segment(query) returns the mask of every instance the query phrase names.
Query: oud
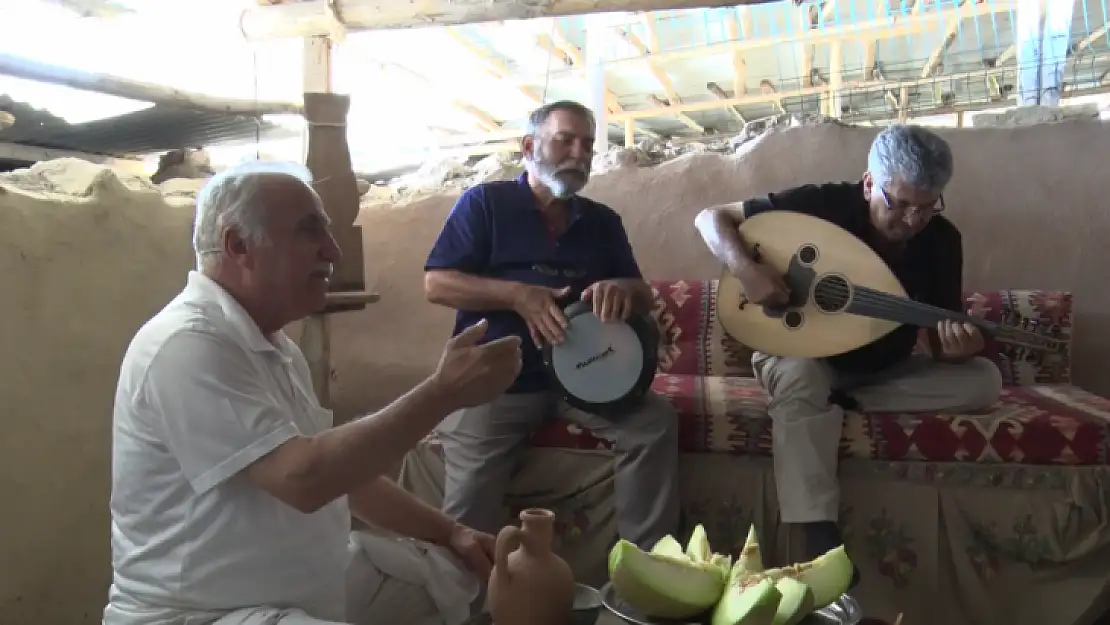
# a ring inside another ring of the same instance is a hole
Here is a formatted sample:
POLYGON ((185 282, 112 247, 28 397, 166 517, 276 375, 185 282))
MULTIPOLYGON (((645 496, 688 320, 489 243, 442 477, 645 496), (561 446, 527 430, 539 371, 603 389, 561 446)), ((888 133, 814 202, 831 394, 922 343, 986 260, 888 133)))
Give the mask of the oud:
POLYGON ((741 283, 726 269, 719 281, 718 316, 724 330, 737 341, 759 352, 782 357, 822 358, 848 352, 884 337, 902 324, 933 328, 942 320, 972 323, 997 341, 1039 352, 1057 354, 1066 348, 1067 340, 910 300, 901 283, 878 254, 852 233, 826 220, 792 211, 763 212, 743 221, 738 230, 750 257, 783 277, 791 293, 785 306, 756 305, 747 300, 741 283))

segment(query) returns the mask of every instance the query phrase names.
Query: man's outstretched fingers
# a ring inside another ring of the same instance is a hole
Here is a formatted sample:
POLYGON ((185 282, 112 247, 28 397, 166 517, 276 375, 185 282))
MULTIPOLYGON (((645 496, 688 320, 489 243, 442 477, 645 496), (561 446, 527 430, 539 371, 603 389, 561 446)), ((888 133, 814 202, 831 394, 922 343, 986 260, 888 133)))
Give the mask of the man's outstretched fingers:
POLYGON ((470 346, 476 344, 485 333, 488 326, 488 321, 483 318, 476 323, 466 328, 451 340, 454 345, 459 346, 470 346))
POLYGON ((490 351, 514 351, 520 348, 521 342, 520 336, 512 335, 507 335, 486 343, 483 347, 490 351))

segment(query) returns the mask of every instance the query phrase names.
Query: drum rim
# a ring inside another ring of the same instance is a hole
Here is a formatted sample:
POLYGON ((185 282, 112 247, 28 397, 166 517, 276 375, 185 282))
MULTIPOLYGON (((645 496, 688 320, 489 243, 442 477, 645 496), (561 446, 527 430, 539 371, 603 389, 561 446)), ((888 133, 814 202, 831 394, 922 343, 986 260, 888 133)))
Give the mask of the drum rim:
MULTIPOLYGON (((579 399, 568 391, 557 376, 552 365, 553 345, 545 344, 542 349, 547 376, 569 405, 585 412, 602 416, 619 416, 639 406, 654 380, 659 364, 658 351, 660 339, 659 329, 653 317, 649 314, 633 314, 625 321, 640 340, 644 356, 644 366, 633 388, 621 398, 607 402, 590 402, 579 399)), ((565 307, 563 311, 568 320, 586 313, 592 313, 593 308, 590 302, 580 300, 565 307)))

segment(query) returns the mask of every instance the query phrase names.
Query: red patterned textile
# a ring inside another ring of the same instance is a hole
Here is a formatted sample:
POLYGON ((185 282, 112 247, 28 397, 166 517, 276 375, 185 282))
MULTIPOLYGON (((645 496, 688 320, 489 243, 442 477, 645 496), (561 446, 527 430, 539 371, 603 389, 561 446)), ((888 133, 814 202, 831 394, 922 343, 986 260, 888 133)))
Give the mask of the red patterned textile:
MULTIPOLYGON (((997 404, 990 408, 970 414, 930 413, 905 414, 848 412, 841 446, 842 456, 875 460, 1040 465, 1105 465, 1110 459, 1110 401, 1070 385, 1008 386, 997 404)), ((704 452, 770 456, 771 419, 766 412, 766 394, 755 379, 660 374, 655 379, 654 390, 672 401, 680 417, 680 448, 687 452, 704 452)), ((553 422, 535 434, 533 445, 577 449, 609 449, 612 445, 567 422, 553 422)))
MULTIPOLYGON (((997 405, 973 414, 865 414, 850 412, 846 418, 842 448, 843 456, 891 461, 917 460, 935 462, 1008 463, 1032 465, 1101 465, 1110 460, 1110 401, 1069 385, 1070 363, 1067 350, 1054 359, 1039 357, 1029 351, 990 340, 982 355, 998 363, 1007 386, 997 405)), ((762 387, 751 377, 750 350, 726 336, 715 317, 716 281, 653 282, 657 297, 654 315, 661 328, 660 367, 652 389, 672 402, 680 416, 680 445, 684 451, 769 455, 771 424, 762 387)), ((969 306, 995 322, 1019 317, 1027 327, 1049 327, 1058 335, 1071 340, 1071 294, 1058 292, 1011 290, 968 294, 969 306)), ((532 443, 538 446, 583 449, 607 449, 610 444, 567 422, 554 422, 537 432, 532 443)))
MULTIPOLYGON (((751 350, 726 335, 716 317, 716 296, 718 285, 717 280, 681 281, 656 281, 652 283, 656 296, 654 315, 661 329, 663 340, 660 349, 660 373, 753 377, 750 365, 751 350)), ((1032 290, 1004 290, 987 292, 969 292, 965 294, 969 308, 989 321, 1001 323, 1005 320, 1015 320, 1011 324, 1071 340, 1072 324, 1072 294, 1063 292, 1032 290)), ((1006 384, 1021 385, 1070 383, 1070 350, 1065 348, 1059 356, 1051 357, 989 338, 982 354, 1000 366, 1006 384)))

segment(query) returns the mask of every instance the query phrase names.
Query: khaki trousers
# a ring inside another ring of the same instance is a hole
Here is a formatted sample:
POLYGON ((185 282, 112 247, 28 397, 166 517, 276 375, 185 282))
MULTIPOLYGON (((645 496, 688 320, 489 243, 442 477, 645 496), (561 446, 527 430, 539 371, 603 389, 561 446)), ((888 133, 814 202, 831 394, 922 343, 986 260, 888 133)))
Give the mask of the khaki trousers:
POLYGON ((844 418, 844 409, 830 402, 830 393, 838 390, 854 398, 863 412, 883 412, 970 411, 988 406, 997 400, 1002 386, 1001 374, 993 363, 983 358, 976 358, 961 364, 940 363, 927 356, 915 354, 901 364, 879 374, 863 376, 849 376, 836 372, 825 360, 775 357, 756 352, 752 359, 754 371, 769 395, 768 411, 773 421, 772 444, 776 485, 783 523, 805 523, 821 521, 836 521, 839 509, 838 454, 844 418))
POLYGON ((446 469, 444 512, 461 523, 494 534, 508 521, 503 506, 508 485, 530 434, 548 419, 563 417, 614 443, 617 455, 615 469, 615 507, 619 536, 649 550, 657 540, 678 530, 680 507, 678 492, 678 431, 677 416, 670 403, 649 391, 638 411, 611 420, 572 408, 553 393, 507 394, 486 405, 458 411, 445 419, 436 430, 442 445, 446 469))

